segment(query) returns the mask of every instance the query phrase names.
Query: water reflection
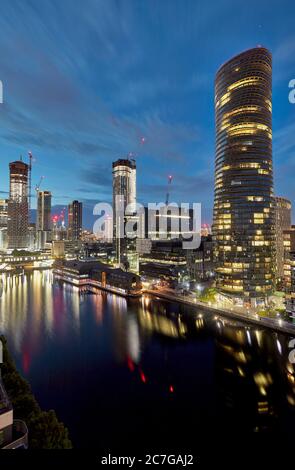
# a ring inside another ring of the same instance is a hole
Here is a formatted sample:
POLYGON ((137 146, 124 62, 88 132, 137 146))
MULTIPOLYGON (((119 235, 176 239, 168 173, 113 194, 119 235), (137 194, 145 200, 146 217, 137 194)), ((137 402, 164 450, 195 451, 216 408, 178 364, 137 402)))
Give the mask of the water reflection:
POLYGON ((145 296, 140 300, 130 300, 102 292, 96 295, 80 293, 76 288, 56 282, 48 270, 19 276, 2 276, 0 295, 0 332, 6 335, 18 366, 31 383, 34 391, 43 406, 56 409, 69 428, 76 447, 89 447, 97 442, 98 435, 102 446, 136 438, 138 425, 153 430, 148 434, 150 439, 194 439, 188 430, 197 423, 202 433, 245 432, 283 432, 294 438, 293 430, 295 399, 295 379, 294 366, 289 361, 288 337, 283 335, 239 323, 145 296), (109 416, 116 425, 111 426, 109 416), (82 433, 87 428, 90 432, 82 433))

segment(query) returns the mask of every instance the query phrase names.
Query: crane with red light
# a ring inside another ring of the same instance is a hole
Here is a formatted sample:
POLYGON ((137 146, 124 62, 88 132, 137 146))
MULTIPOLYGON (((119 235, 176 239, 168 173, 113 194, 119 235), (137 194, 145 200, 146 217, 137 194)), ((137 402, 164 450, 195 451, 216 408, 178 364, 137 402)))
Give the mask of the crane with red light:
POLYGON ((33 156, 31 151, 28 152, 29 162, 29 196, 28 200, 29 212, 30 215, 31 207, 31 201, 32 193, 31 195, 32 187, 32 170, 33 156))
POLYGON ((173 177, 174 176, 170 175, 168 177, 168 187, 166 197, 166 206, 170 205, 169 204, 170 192, 170 187, 172 183, 173 177))
POLYGON ((41 177, 38 184, 35 186, 35 190, 37 194, 37 197, 40 190, 41 185, 45 177, 46 176, 41 176, 41 177))

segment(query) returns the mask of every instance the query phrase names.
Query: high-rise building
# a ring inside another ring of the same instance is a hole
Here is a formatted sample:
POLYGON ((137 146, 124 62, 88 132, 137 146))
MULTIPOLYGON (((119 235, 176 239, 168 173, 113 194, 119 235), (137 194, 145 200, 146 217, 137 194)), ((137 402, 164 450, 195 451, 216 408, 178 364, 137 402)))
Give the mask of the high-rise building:
POLYGON ((286 256, 284 268, 284 289, 286 294, 285 298, 286 302, 287 311, 292 312, 294 315, 295 309, 295 260, 294 241, 295 229, 293 229, 293 233, 289 233, 289 238, 286 232, 284 233, 286 246, 289 242, 290 251, 293 244, 293 250, 289 252, 288 257, 286 256), (286 240, 287 237, 290 240, 286 240))
POLYGON ((112 164, 113 172, 113 229, 114 241, 116 245, 116 254, 117 262, 120 264, 123 258, 127 256, 127 241, 124 236, 125 230, 125 224, 127 220, 125 216, 125 211, 128 204, 130 211, 130 216, 132 216, 132 212, 136 212, 136 164, 134 159, 120 159, 116 161, 112 164), (120 205, 122 213, 118 210, 120 205))
POLYGON ((213 231, 215 247, 215 261, 217 286, 221 292, 236 297, 238 302, 255 305, 263 303, 274 287, 275 230, 273 194, 272 143, 272 95, 271 91, 272 75, 272 60, 270 52, 262 47, 256 47, 237 55, 221 66, 216 75, 215 93, 216 143, 214 215, 213 231))
POLYGON ((6 199, 0 199, 0 228, 7 228, 8 214, 8 200, 6 199))
POLYGON ((145 237, 152 240, 161 239, 175 239, 188 240, 194 232, 194 214, 193 209, 184 209, 180 207, 167 206, 165 205, 157 209, 145 208, 145 216, 144 220, 145 230, 145 237))
POLYGON ((286 293, 290 292, 291 285, 291 281, 292 273, 291 274, 294 259, 293 255, 295 251, 295 226, 289 226, 289 228, 281 231, 280 235, 282 239, 279 244, 280 251, 282 248, 283 250, 282 256, 284 261, 278 260, 283 263, 282 270, 282 276, 277 279, 278 288, 283 289, 286 293))
POLYGON ((291 214, 292 206, 291 202, 287 199, 282 197, 274 197, 275 217, 275 226, 276 248, 276 275, 277 281, 280 281, 284 276, 285 249, 284 244, 284 231, 290 230, 291 226, 291 214))
POLYGON ((28 190, 29 170, 29 166, 21 160, 10 163, 9 167, 10 169, 10 193, 8 205, 8 246, 10 249, 21 248, 27 248, 28 244, 29 209, 28 200, 28 190))
POLYGON ((0 199, 0 250, 6 249, 7 247, 7 233, 8 213, 8 200, 6 199, 0 199))
POLYGON ((46 242, 51 240, 51 231, 52 227, 51 216, 51 205, 52 195, 50 191, 38 191, 37 196, 37 222, 36 226, 37 234, 37 244, 38 248, 44 248, 46 242))
POLYGON ((82 217, 83 207, 82 202, 75 200, 68 206, 68 236, 69 240, 80 240, 82 233, 82 217))
MULTIPOLYGON (((133 206, 135 212, 136 196, 136 164, 135 160, 131 159, 119 159, 113 163, 113 203, 114 211, 116 207, 115 203, 116 197, 123 202, 125 209, 128 204, 130 204, 133 206)), ((114 224, 116 218, 114 216, 114 224)))

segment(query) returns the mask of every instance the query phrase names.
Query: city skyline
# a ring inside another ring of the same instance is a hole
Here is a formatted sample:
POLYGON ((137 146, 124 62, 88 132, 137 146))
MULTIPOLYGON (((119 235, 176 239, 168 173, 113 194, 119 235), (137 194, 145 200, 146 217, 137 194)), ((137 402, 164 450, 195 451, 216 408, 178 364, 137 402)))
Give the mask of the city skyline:
MULTIPOLYGON (((202 202, 204 222, 211 221, 213 197, 214 135, 214 74, 224 61, 245 49, 261 44, 270 49, 273 55, 273 118, 275 194, 294 200, 294 190, 290 181, 293 165, 292 119, 295 108, 288 100, 288 84, 292 77, 293 54, 295 43, 291 21, 281 8, 268 11, 262 3, 255 11, 240 7, 235 24, 223 31, 230 24, 225 19, 234 2, 220 2, 213 12, 206 7, 190 1, 185 9, 175 1, 167 13, 166 5, 150 2, 137 8, 120 10, 119 3, 110 2, 106 10, 101 2, 90 2, 79 19, 81 32, 74 37, 70 24, 65 22, 66 2, 56 10, 52 1, 40 10, 36 2, 25 8, 25 15, 30 15, 30 32, 26 27, 26 21, 15 20, 9 4, 1 20, 1 35, 11 38, 8 45, 4 39, 5 54, 0 54, 4 92, 4 103, 0 108, 3 118, 0 138, 2 147, 0 188, 1 196, 5 197, 8 190, 8 164, 31 150, 35 156, 33 172, 33 185, 43 174, 46 178, 42 187, 53 192, 53 205, 67 206, 70 200, 79 199, 84 203, 86 225, 95 202, 105 200, 110 202, 112 197, 111 162, 134 153, 138 170, 138 202, 146 202, 151 193, 156 201, 165 199, 167 173, 174 175, 171 199, 202 202), (122 55, 120 43, 123 37, 130 48, 130 55, 122 55), (280 15, 284 15, 284 28, 278 28, 276 24, 280 15), (206 33, 206 21, 217 26, 206 33), (19 61, 19 54, 26 52, 26 61, 19 61), (98 41, 100 53, 95 53, 94 40, 98 41), (7 62, 7 49, 15 59, 7 62), (35 39, 37 32, 41 42, 37 46, 35 39), (63 47, 57 49, 60 39, 63 47), (15 71, 16 63, 21 76, 15 71), (158 20, 153 22, 154 12, 158 20), (64 28, 58 28, 59 20, 64 28), (153 39, 149 36, 152 27, 153 39), (242 33, 235 39, 236 32, 242 33)), ((71 21, 78 21, 77 10, 73 7, 69 11, 71 21)))
POLYGON ((238 462, 241 457, 265 466, 274 449, 282 462, 294 442, 295 396, 295 190, 294 186, 295 38, 293 23, 295 5, 289 0, 274 6, 271 2, 220 0, 214 7, 202 0, 86 0, 82 3, 67 0, 2 0, 0 22, 0 248, 0 449, 29 449, 28 459, 40 459, 33 450, 77 449, 83 463, 110 464, 207 465, 216 458, 218 465, 238 462))

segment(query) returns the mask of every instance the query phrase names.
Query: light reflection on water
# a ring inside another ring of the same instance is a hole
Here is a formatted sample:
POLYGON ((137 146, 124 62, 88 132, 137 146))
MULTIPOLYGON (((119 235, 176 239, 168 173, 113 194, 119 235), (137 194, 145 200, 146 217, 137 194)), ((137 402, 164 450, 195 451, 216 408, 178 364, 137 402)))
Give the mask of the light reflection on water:
POLYGON ((121 444, 137 438, 139 428, 152 444, 156 439, 185 442, 196 438, 189 431, 192 426, 203 434, 244 431, 255 432, 285 432, 290 439, 294 437, 293 429, 295 398, 294 366, 288 362, 288 337, 191 310, 186 307, 146 297, 140 300, 131 300, 105 293, 96 295, 79 293, 78 289, 55 281, 50 270, 18 276, 2 276, 0 295, 0 332, 6 335, 19 370, 29 381, 42 407, 56 409, 59 416, 67 425, 75 445, 79 447, 90 447, 99 441, 101 446, 121 444))

